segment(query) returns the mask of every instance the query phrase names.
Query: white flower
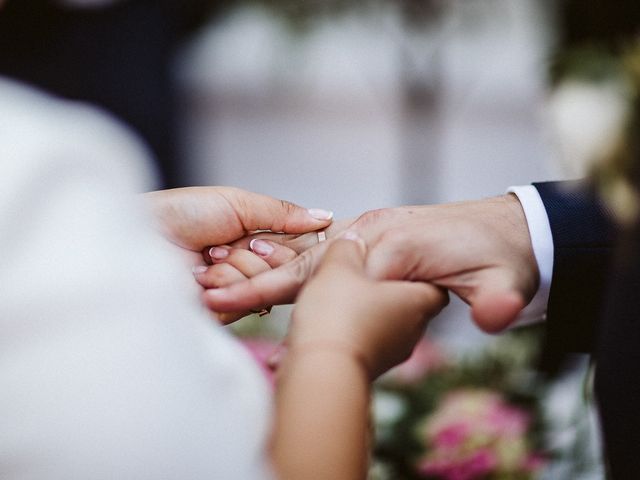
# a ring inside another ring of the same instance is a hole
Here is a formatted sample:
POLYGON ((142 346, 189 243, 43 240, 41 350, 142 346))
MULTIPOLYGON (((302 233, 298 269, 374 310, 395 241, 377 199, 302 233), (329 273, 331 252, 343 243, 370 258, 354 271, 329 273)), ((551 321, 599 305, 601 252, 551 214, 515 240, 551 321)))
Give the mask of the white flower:
POLYGON ((553 138, 557 145, 562 162, 571 177, 584 176, 594 164, 601 162, 609 156, 620 138, 631 107, 627 90, 621 83, 612 80, 598 83, 570 79, 563 82, 551 95, 548 105, 553 138))
POLYGON ((400 418, 405 411, 406 407, 404 400, 400 397, 398 395, 381 391, 375 391, 373 398, 373 410, 376 423, 381 426, 393 424, 400 418))

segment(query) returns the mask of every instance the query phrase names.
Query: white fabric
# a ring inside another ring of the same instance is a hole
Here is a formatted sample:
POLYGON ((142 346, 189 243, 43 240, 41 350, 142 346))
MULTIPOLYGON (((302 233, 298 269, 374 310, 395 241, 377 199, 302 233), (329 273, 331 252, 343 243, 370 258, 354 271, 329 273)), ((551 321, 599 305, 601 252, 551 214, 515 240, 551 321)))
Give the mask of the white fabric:
POLYGON ((86 107, 58 101, 0 79, 0 476, 3 480, 138 479, 269 479, 264 443, 269 429, 270 398, 265 382, 245 351, 220 327, 213 324, 199 304, 192 277, 168 243, 153 233, 139 198, 133 193, 144 189, 149 180, 145 150, 114 121, 86 107))
POLYGON ((554 250, 553 239, 548 217, 543 203, 537 190, 533 185, 509 187, 508 192, 515 193, 523 208, 527 222, 540 277, 539 287, 533 299, 521 313, 518 317, 514 325, 521 326, 537 322, 546 319, 546 314, 553 270, 554 250))

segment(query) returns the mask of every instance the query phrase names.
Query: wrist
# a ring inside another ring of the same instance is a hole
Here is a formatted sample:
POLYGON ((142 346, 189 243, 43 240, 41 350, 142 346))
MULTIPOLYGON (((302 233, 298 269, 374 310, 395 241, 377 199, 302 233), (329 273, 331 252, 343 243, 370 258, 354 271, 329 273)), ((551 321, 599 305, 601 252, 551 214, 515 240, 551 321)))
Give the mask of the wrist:
POLYGON ((540 276, 538 265, 535 255, 533 244, 526 215, 523 207, 518 197, 515 193, 510 192, 502 196, 505 206, 505 218, 507 222, 507 234, 510 241, 521 262, 521 267, 524 271, 529 272, 530 281, 527 289, 526 296, 530 300, 538 289, 540 276))
POLYGON ((298 366, 304 363, 318 363, 326 367, 327 364, 339 364, 343 366, 348 365, 350 369, 357 370, 362 376, 368 380, 372 377, 370 365, 366 358, 358 349, 348 342, 342 340, 328 339, 318 339, 298 341, 292 343, 289 347, 284 361, 282 367, 282 372, 286 373, 291 366, 298 366))
POLYGON ((503 203, 505 207, 505 219, 522 233, 528 232, 525 213, 517 196, 512 191, 498 197, 503 203))

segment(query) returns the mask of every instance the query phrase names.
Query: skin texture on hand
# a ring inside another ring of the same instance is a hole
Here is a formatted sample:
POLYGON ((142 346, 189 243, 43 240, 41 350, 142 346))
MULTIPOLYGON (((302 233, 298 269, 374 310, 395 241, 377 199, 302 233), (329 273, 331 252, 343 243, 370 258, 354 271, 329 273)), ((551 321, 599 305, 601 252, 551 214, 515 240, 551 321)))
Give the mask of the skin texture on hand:
POLYGON ((299 234, 325 228, 331 223, 332 213, 319 209, 306 209, 285 201, 231 187, 191 187, 151 192, 144 195, 159 228, 164 236, 171 242, 185 251, 192 254, 193 259, 203 263, 200 254, 210 246, 227 244, 242 238, 258 230, 299 234))
POLYGON ((368 437, 369 381, 408 357, 424 330, 427 321, 446 304, 447 296, 437 288, 427 284, 401 281, 378 281, 370 279, 365 272, 366 249, 361 239, 339 239, 333 241, 316 272, 303 289, 294 311, 288 338, 289 350, 278 372, 278 387, 276 395, 276 416, 272 447, 272 458, 280 479, 349 480, 366 477, 369 442, 368 437))
MULTIPOLYGON (((440 205, 390 208, 365 213, 348 227, 362 237, 370 247, 365 265, 371 278, 400 279, 430 282, 443 288, 449 289, 471 305, 472 316, 481 329, 490 332, 497 332, 508 326, 537 291, 539 275, 523 210, 516 197, 510 194, 483 200, 440 205)), ((290 302, 314 270, 327 249, 326 242, 306 251, 290 263, 274 270, 227 288, 205 292, 205 302, 213 309, 223 311, 243 310, 258 305, 290 302)), ((286 246, 311 242, 312 236, 283 239, 286 246)), ((343 224, 336 222, 326 233, 330 238, 343 224)))
POLYGON ((293 314, 287 341, 290 349, 295 349, 297 345, 329 344, 340 344, 352 350, 354 355, 362 359, 371 380, 409 357, 416 343, 424 332, 427 321, 436 315, 449 301, 443 290, 427 283, 396 280, 375 280, 366 274, 366 248, 363 241, 337 239, 331 243, 318 268, 299 295, 293 314))
POLYGON ((395 224, 381 236, 368 259, 368 272, 375 277, 424 280, 450 290, 472 306, 472 317, 482 329, 489 332, 496 332, 506 328, 533 297, 538 287, 539 275, 524 213, 518 200, 512 194, 480 201, 419 208, 415 210, 410 207, 402 209, 394 215, 395 224), (404 227, 410 223, 414 227, 404 227))
MULTIPOLYGON (((194 278, 204 289, 224 287, 247 279, 272 269, 294 259, 297 255, 295 251, 281 245, 276 249, 272 243, 262 240, 255 240, 256 247, 251 250, 226 246, 213 247, 210 252, 211 266, 197 266, 193 268, 194 278)), ((215 312, 217 320, 224 324, 231 323, 254 312, 246 311, 242 312, 215 312)))

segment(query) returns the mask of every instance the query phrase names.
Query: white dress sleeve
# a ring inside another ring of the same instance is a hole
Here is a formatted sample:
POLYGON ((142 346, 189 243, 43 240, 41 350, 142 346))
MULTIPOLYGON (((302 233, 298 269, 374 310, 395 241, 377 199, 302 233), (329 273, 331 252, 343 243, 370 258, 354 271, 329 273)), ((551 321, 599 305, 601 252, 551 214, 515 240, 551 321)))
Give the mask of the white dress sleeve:
POLYGON ((0 478, 7 480, 136 479, 272 479, 264 448, 269 428, 270 395, 261 374, 238 344, 201 309, 192 277, 165 241, 154 234, 134 192, 143 190, 148 180, 146 153, 139 143, 110 119, 86 107, 73 106, 0 80, 0 478))

